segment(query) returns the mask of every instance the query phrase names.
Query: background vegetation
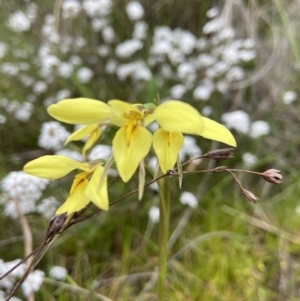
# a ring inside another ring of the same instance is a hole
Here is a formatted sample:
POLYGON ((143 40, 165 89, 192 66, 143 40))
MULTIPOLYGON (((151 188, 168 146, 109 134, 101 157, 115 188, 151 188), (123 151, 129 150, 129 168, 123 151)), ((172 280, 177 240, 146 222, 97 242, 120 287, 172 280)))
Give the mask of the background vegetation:
MULTIPOLYGON (((204 114, 231 127, 238 144, 234 159, 218 164, 258 171, 274 168, 281 170, 285 180, 281 187, 273 186, 262 179, 246 174, 238 174, 244 186, 260 198, 259 203, 253 204, 247 201, 229 175, 221 173, 185 177, 182 190, 194 193, 200 203, 194 209, 179 202, 180 191, 174 181, 171 220, 172 245, 169 252, 168 279, 168 300, 289 300, 299 300, 300 268, 299 145, 299 82, 300 76, 299 19, 300 1, 195 1, 139 0, 144 9, 143 15, 135 20, 126 10, 129 1, 96 1, 101 10, 89 9, 87 0, 80 1, 80 11, 70 10, 64 1, 1 1, 0 48, 0 179, 4 179, 10 172, 22 170, 24 164, 37 156, 54 153, 60 149, 42 146, 39 140, 42 125, 52 120, 46 111, 46 106, 63 98, 88 97, 105 101, 113 98, 142 103, 150 102, 159 94, 161 99, 179 98, 191 104, 204 114), (132 37, 136 23, 142 20, 148 27, 145 36, 139 38, 141 42, 134 52, 131 44, 127 53, 124 47, 119 54, 116 48, 126 40, 138 39, 132 37), (173 36, 172 47, 165 52, 155 44, 155 33, 160 26, 167 28, 167 37, 173 36), (253 134, 253 122, 265 121, 270 128, 263 134, 253 134), (251 50, 255 56, 237 59, 235 46, 244 43, 238 50, 251 50), (250 118, 230 115, 231 124, 223 114, 242 110, 250 118), (22 22, 12 21, 13 14, 20 11, 26 15, 22 22), (221 26, 212 24, 213 30, 206 24, 219 17, 222 21, 221 26), (201 54, 211 55, 216 61, 207 64, 210 58, 198 59, 201 54), (239 67, 242 73, 227 74, 233 67, 239 67), (219 61, 228 65, 217 70, 213 69, 219 61), (233 54, 224 57, 225 51, 230 45, 233 54), (229 31, 221 37, 223 28, 231 28, 235 34, 229 31), (246 153, 252 155, 251 165, 246 153), (191 49, 183 49, 193 42, 191 49), (17 24, 23 24, 19 30, 17 24)), ((149 189, 140 203, 134 195, 119 202, 110 209, 74 226, 62 235, 38 266, 46 275, 43 283, 36 295, 36 300, 99 300, 99 296, 92 293, 84 297, 84 289, 101 294, 112 300, 155 300, 156 286, 151 280, 155 274, 158 258, 158 226, 148 218, 149 209, 159 201, 155 190, 149 189), (69 273, 65 280, 56 281, 49 277, 49 271, 54 264, 65 267, 69 273)), ((13 218, 7 212, 8 194, 4 192, 1 199, 0 222, 0 258, 5 262, 24 257, 24 243, 18 218, 13 218)), ((37 212, 25 214, 34 238, 33 247, 37 246, 43 239, 49 220, 37 212)), ((72 177, 48 184, 43 197, 53 196, 62 203, 68 193, 72 177)), ((118 181, 109 192, 111 201, 137 187, 137 177, 125 185, 118 181)), ((203 153, 221 146, 197 137, 197 142, 203 153)), ((216 163, 204 161, 190 168, 205 168, 216 163)), ((78 142, 68 146, 73 151, 79 151, 78 142)), ((107 133, 104 142, 108 144, 113 133, 107 133)), ((74 129, 68 125, 62 125, 71 133, 74 129)), ((17 297, 25 298, 20 290, 17 297)))

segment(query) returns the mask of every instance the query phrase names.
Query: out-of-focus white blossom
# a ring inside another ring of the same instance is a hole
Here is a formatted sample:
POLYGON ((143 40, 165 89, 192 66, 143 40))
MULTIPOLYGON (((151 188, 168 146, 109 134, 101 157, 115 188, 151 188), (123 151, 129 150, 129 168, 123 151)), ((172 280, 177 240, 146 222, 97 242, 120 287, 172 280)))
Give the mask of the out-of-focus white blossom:
POLYGON ((106 65, 105 68, 105 69, 108 74, 112 74, 116 72, 117 66, 118 66, 116 61, 111 59, 112 60, 108 60, 106 65))
POLYGON ((180 196, 180 201, 183 205, 187 205, 192 208, 196 208, 198 205, 198 201, 196 197, 193 193, 185 191, 180 196))
POLYGON ((67 268, 65 268, 61 266, 54 266, 50 269, 49 273, 50 277, 57 280, 64 280, 66 277, 68 273, 66 269, 67 268))
POLYGON ((160 212, 159 207, 155 206, 151 206, 148 213, 149 218, 154 224, 159 222, 160 214, 160 212))
POLYGON ((241 67, 237 66, 234 67, 233 67, 227 72, 226 76, 227 80, 231 82, 235 81, 239 81, 245 78, 245 72, 241 67))
POLYGON ((47 89, 47 84, 43 81, 38 81, 34 84, 33 89, 34 93, 39 94, 45 92, 47 89))
POLYGON ((282 102, 283 100, 283 103, 288 105, 295 101, 297 99, 297 95, 296 92, 292 91, 286 91, 283 95, 282 102))
POLYGON ((156 171, 158 164, 157 157, 151 157, 148 162, 148 165, 150 169, 154 172, 156 171))
POLYGON ((93 30, 97 32, 101 31, 102 30, 106 27, 108 23, 107 19, 99 18, 93 18, 92 21, 91 25, 93 30))
POLYGON ((203 33, 206 34, 212 34, 218 32, 222 29, 223 29, 224 25, 224 19, 222 17, 218 17, 216 18, 215 18, 206 23, 203 28, 203 33))
POLYGON ((29 296, 32 292, 37 292, 40 288, 44 279, 44 272, 39 270, 35 270, 30 274, 28 276, 24 281, 21 286, 23 292, 25 296, 29 296))
POLYGON ((16 65, 9 62, 4 62, 6 63, 2 63, 0 67, 0 71, 4 74, 8 75, 15 76, 17 75, 20 69, 19 66, 16 65))
POLYGON ((186 91, 187 90, 185 86, 181 84, 178 84, 174 86, 170 89, 170 93, 172 97, 172 98, 177 99, 183 98, 182 97, 186 91))
POLYGON ((55 151, 55 155, 58 155, 67 157, 79 162, 83 162, 84 160, 84 158, 80 152, 79 154, 79 152, 68 149, 63 149, 61 150, 60 150, 56 152, 55 151))
POLYGON ((53 196, 47 198, 42 200, 36 207, 36 212, 37 212, 44 216, 45 218, 50 219, 53 217, 56 211, 60 204, 53 196))
POLYGON ((69 60, 69 61, 72 65, 77 66, 82 64, 82 60, 79 56, 75 55, 72 55, 69 60))
POLYGON ((112 27, 110 26, 105 27, 102 31, 102 34, 103 38, 106 43, 112 43, 115 39, 115 33, 112 27))
POLYGON ((139 61, 130 63, 126 64, 123 64, 118 66, 116 72, 119 79, 124 80, 128 78, 128 77, 132 77, 132 79, 136 81, 140 81, 141 80, 146 81, 150 79, 152 75, 150 69, 144 64, 146 63, 142 61, 139 61))
POLYGON ((134 24, 133 35, 131 36, 135 39, 145 39, 147 35, 147 31, 148 27, 147 23, 143 21, 139 21, 134 24))
POLYGON ((227 81, 225 80, 221 80, 217 82, 216 87, 217 91, 218 91, 223 94, 224 94, 228 91, 229 85, 227 81))
POLYGON ((204 53, 199 55, 196 62, 197 62, 199 68, 205 68, 214 65, 216 62, 216 58, 209 54, 204 53))
POLYGON ((255 138, 257 138, 264 135, 268 135, 270 132, 271 131, 270 126, 268 122, 259 120, 252 123, 250 127, 250 134, 249 132, 250 137, 255 138))
POLYGON ((250 127, 250 118, 249 114, 241 110, 237 110, 229 113, 224 113, 221 118, 222 120, 229 129, 234 129, 239 132, 245 134, 249 133, 250 127))
POLYGON ((27 31, 29 30, 31 26, 31 22, 27 15, 25 14, 21 11, 16 11, 10 15, 6 23, 7 27, 13 31, 18 32, 22 32, 27 31))
POLYGON ((108 49, 107 45, 102 45, 98 47, 97 52, 101 57, 106 57, 109 53, 109 47, 108 49))
POLYGON ((219 13, 219 9, 217 7, 213 7, 211 8, 207 11, 206 16, 209 18, 215 18, 219 13))
MULTIPOLYGON (((7 276, 4 279, 0 280, 0 287, 6 289, 11 289, 18 278, 21 278, 24 274, 26 270, 26 266, 27 267, 25 263, 22 263, 7 276)), ((16 265, 21 261, 21 259, 17 259, 9 262, 4 262, 4 261, 0 259, 0 275, 4 274, 16 265)), ((7 299, 3 299, 3 301, 5 300, 7 299)), ((1 294, 0 297, 1 299, 1 294)))
POLYGON ((115 50, 117 56, 121 58, 127 58, 131 56, 136 52, 141 49, 142 49, 143 45, 143 43, 139 40, 127 40, 117 46, 115 50))
MULTIPOLYGON (((202 153, 201 149, 199 147, 196 143, 196 141, 193 137, 184 135, 184 142, 179 154, 181 162, 182 161, 187 157, 192 158, 193 158, 201 155, 202 153)), ((193 162, 195 163, 199 163, 198 159, 193 162)))
POLYGON ((258 159, 254 154, 250 153, 244 153, 242 157, 242 159, 244 163, 247 167, 251 167, 257 163, 258 159))
POLYGON ((207 105, 208 106, 204 106, 201 112, 202 115, 205 116, 209 116, 211 115, 213 110, 212 107, 207 105))
POLYGON ((85 11, 88 16, 91 17, 96 17, 100 16, 100 17, 109 15, 111 13, 112 5, 112 1, 110 0, 84 0, 82 3, 82 7, 85 11))
POLYGON ((24 102, 20 104, 19 104, 14 113, 15 118, 19 120, 24 122, 28 120, 31 116, 33 109, 33 104, 29 102, 24 102))
POLYGON ((92 150, 87 158, 91 161, 99 159, 103 159, 105 160, 109 158, 111 156, 112 150, 111 146, 105 145, 96 145, 92 150))
POLYGON ((62 149, 63 146, 70 134, 59 122, 53 121, 51 122, 47 122, 43 123, 41 129, 40 134, 38 140, 38 145, 43 148, 48 149, 58 150, 62 149))
POLYGON ((4 124, 6 121, 6 116, 5 116, 1 114, 0 115, 0 124, 4 124))
POLYGON ((63 99, 64 99, 68 98, 71 94, 71 92, 67 89, 61 89, 63 90, 59 90, 56 95, 56 100, 59 101, 63 99))
POLYGON ((64 0, 61 6, 62 12, 62 16, 65 18, 73 18, 77 17, 81 10, 81 5, 79 1, 75 0, 64 0))
POLYGON ((90 69, 86 67, 81 67, 77 72, 77 76, 78 80, 82 83, 88 83, 92 78, 94 74, 94 72, 90 69))
POLYGON ((242 61, 246 62, 254 60, 256 56, 256 54, 255 50, 240 50, 238 56, 239 54, 239 59, 242 61))
POLYGON ((179 79, 184 80, 184 81, 189 83, 195 80, 196 74, 196 69, 195 65, 189 62, 184 62, 179 65, 177 69, 177 77, 178 75, 179 79))
POLYGON ((208 100, 210 97, 213 91, 213 89, 212 87, 207 85, 202 84, 198 86, 197 86, 195 90, 193 91, 193 95, 196 100, 208 100))
POLYGON ((136 1, 130 1, 126 6, 126 11, 127 15, 130 20, 134 21, 138 20, 142 18, 144 14, 144 10, 143 7, 140 2, 136 1))

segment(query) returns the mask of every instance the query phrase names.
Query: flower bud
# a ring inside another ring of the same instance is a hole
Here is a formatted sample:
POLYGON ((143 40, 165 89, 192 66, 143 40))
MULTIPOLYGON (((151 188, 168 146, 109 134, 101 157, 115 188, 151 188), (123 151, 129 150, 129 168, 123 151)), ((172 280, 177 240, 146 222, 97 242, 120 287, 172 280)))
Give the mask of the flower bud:
POLYGON ((207 158, 216 160, 220 160, 233 158, 234 150, 233 148, 226 148, 222 149, 214 150, 208 152, 206 155, 207 158))
POLYGON ((247 190, 243 189, 243 193, 244 195, 249 201, 253 203, 258 203, 256 202, 260 199, 251 192, 247 190))
POLYGON ((281 184, 282 182, 282 175, 281 175, 279 170, 274 169, 270 169, 266 171, 262 173, 262 175, 265 180, 271 183, 277 184, 281 184))

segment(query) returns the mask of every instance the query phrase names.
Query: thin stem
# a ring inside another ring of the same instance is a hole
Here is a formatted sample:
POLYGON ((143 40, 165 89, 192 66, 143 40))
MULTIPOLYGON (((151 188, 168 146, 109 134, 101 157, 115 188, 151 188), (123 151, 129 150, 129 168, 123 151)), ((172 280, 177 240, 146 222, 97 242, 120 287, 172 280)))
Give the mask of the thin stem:
POLYGON ((167 247, 169 231, 170 202, 170 178, 167 177, 159 181, 160 209, 159 233, 159 268, 158 291, 158 301, 164 301, 165 291, 165 286, 167 258, 167 254, 168 250, 167 247))

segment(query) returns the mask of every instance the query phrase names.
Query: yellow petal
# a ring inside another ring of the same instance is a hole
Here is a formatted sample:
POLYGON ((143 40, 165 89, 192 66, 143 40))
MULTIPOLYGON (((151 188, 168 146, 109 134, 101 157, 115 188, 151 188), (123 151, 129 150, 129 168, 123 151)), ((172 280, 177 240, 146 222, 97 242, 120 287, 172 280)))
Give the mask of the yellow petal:
POLYGON ((152 136, 150 132, 141 126, 137 125, 132 128, 128 126, 120 128, 113 139, 113 153, 116 163, 119 174, 123 181, 126 182, 132 177, 142 159, 147 155, 150 150, 152 140, 152 136))
POLYGON ((106 120, 108 119, 111 113, 111 109, 108 105, 103 102, 96 100, 84 98, 77 98, 75 99, 66 99, 61 101, 56 104, 50 105, 47 110, 50 115, 54 118, 60 121, 72 124, 91 124, 106 120))
POLYGON ((50 179, 57 179, 64 176, 70 172, 75 169, 80 169, 86 171, 91 171, 94 169, 86 163, 81 163, 67 157, 63 156, 50 155, 46 155, 38 158, 27 163, 24 167, 24 171, 29 174, 43 178, 50 179))
POLYGON ((103 174, 104 168, 103 166, 98 166, 95 170, 90 181, 85 190, 85 196, 90 200, 98 207, 103 210, 108 210, 109 206, 107 187, 107 177, 105 176, 104 180, 102 183, 101 188, 99 185, 101 178, 103 174))
POLYGON ((127 121, 128 123, 128 118, 123 117, 131 112, 139 115, 140 113, 137 107, 129 103, 119 100, 111 100, 107 103, 111 106, 112 110, 112 114, 110 118, 111 122, 116 125, 120 127, 122 127, 127 121))
POLYGON ((161 168, 163 173, 165 173, 175 165, 177 158, 179 152, 182 146, 184 141, 183 136, 180 132, 168 132, 162 129, 158 129, 153 135, 153 146, 156 154, 158 158, 159 164, 161 168))
POLYGON ((89 182, 86 178, 89 175, 85 172, 84 172, 77 175, 76 176, 74 180, 71 188, 70 193, 66 201, 57 209, 56 214, 57 215, 64 213, 66 213, 69 215, 82 209, 90 202, 89 198, 85 196, 84 192, 89 182))
POLYGON ((235 139, 229 130, 224 126, 208 118, 202 116, 204 124, 204 129, 201 135, 205 138, 222 142, 231 146, 232 146, 236 147, 236 143, 235 139))
POLYGON ((99 128, 98 124, 91 124, 82 127, 76 131, 71 134, 67 140, 65 144, 67 144, 72 141, 76 141, 81 140, 87 136, 92 132, 98 128, 99 128))
POLYGON ((180 132, 190 134, 196 134, 201 135, 203 128, 203 124, 202 117, 198 111, 190 105, 186 103, 179 101, 171 100, 173 101, 167 101, 160 105, 156 108, 153 114, 159 124, 165 131, 172 132, 180 132))
POLYGON ((92 147, 99 138, 101 135, 101 130, 98 128, 97 128, 93 131, 92 131, 85 144, 82 151, 83 155, 85 156, 87 151, 92 147))

